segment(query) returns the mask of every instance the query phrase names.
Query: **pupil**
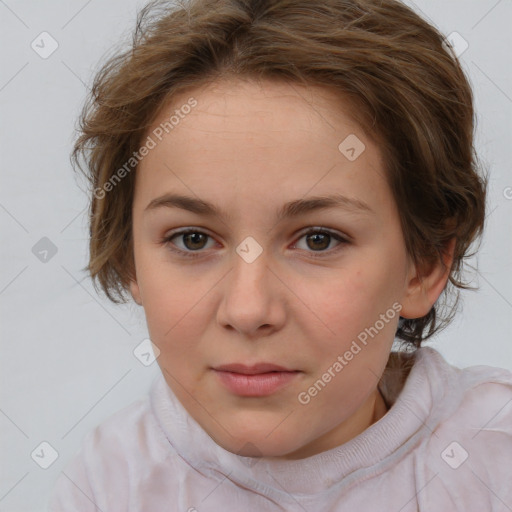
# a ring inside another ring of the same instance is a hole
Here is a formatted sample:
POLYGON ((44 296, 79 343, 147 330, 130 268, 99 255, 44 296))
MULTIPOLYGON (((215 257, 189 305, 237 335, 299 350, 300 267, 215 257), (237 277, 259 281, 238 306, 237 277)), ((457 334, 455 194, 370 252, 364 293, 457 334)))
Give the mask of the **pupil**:
MULTIPOLYGON (((190 233, 185 235, 186 239, 189 240, 192 238, 193 239, 192 244, 193 245, 197 243, 200 245, 200 240, 204 235, 200 233, 190 233)), ((200 248, 202 247, 189 247, 189 249, 200 248)), ((189 244, 186 243, 187 247, 189 244)))
MULTIPOLYGON (((323 237, 324 241, 324 243, 320 245, 322 245, 322 247, 318 247, 318 246, 315 248, 319 248, 323 249, 327 247, 329 245, 328 238, 329 235, 318 233, 317 234, 313 234, 308 236, 308 241, 312 239, 314 239, 314 243, 316 243, 318 241, 318 237, 323 237)), ((320 241, 321 243, 321 238, 320 241)))

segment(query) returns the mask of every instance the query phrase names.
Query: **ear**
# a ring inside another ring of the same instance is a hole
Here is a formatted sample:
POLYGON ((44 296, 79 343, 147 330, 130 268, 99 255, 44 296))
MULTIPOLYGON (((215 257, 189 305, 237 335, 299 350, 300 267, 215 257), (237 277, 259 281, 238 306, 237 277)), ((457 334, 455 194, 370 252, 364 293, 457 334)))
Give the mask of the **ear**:
POLYGON ((142 305, 142 303, 139 286, 136 280, 131 280, 130 283, 130 291, 134 301, 139 305, 142 305))
POLYGON ((449 277, 453 261, 456 238, 452 238, 446 243, 442 256, 442 261, 438 261, 430 266, 429 268, 420 273, 414 264, 412 264, 407 279, 407 288, 406 293, 402 301, 402 309, 400 312, 400 317, 412 319, 419 318, 427 315, 445 287, 449 277))

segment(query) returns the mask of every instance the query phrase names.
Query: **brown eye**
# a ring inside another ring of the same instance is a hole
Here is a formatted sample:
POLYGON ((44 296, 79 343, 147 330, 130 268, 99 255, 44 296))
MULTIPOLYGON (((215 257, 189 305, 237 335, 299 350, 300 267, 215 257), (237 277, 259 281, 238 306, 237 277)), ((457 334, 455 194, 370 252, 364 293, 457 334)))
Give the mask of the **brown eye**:
POLYGON ((321 250, 326 249, 329 245, 331 239, 331 235, 323 232, 319 232, 315 233, 306 235, 307 244, 309 248, 316 250, 321 250))
POLYGON ((196 257, 201 256, 206 252, 201 249, 205 249, 209 238, 213 240, 211 236, 196 229, 189 229, 173 233, 163 238, 160 243, 164 244, 171 251, 187 257, 196 257), (182 241, 179 244, 178 241, 182 241))
MULTIPOLYGON (((305 239, 305 247, 300 247, 298 248, 310 253, 309 256, 318 257, 328 256, 339 249, 342 249, 344 245, 349 244, 348 240, 336 233, 323 229, 318 228, 314 229, 311 229, 302 235, 299 240, 305 239), (333 248, 329 248, 333 239, 338 243, 333 248)), ((296 245, 300 245, 298 241, 296 245)))
POLYGON ((196 250, 204 248, 205 243, 208 237, 208 236, 203 233, 197 232, 188 232, 190 233, 181 234, 184 244, 186 248, 192 250, 196 250))

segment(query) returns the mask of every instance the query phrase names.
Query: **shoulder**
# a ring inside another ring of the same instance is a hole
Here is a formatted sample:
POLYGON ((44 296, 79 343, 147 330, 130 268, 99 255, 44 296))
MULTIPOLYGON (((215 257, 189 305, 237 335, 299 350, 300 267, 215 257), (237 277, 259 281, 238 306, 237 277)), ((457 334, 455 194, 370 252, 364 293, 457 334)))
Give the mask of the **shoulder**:
POLYGON ((84 462, 97 471, 103 473, 106 479, 114 471, 120 478, 122 474, 128 479, 128 468, 142 468, 142 464, 151 465, 158 464, 167 457, 173 450, 163 432, 151 406, 151 392, 142 399, 138 400, 114 413, 86 434, 82 442, 81 452, 84 462))
POLYGON ((441 494, 445 493, 453 498, 474 500, 472 506, 488 506, 496 500, 496 506, 503 500, 512 503, 512 491, 510 469, 510 461, 512 457, 512 372, 505 369, 481 365, 461 369, 452 366, 435 356, 444 377, 439 379, 441 393, 433 396, 431 431, 422 448, 422 457, 425 464, 421 464, 427 482, 429 478, 436 480, 436 484, 431 487, 441 494), (466 498, 459 498, 465 493, 466 498))
POLYGON ((97 508, 108 510, 113 498, 122 509, 127 510, 129 497, 127 493, 151 468, 160 466, 172 452, 170 444, 165 442, 165 438, 151 409, 148 396, 129 405, 111 415, 84 436, 80 448, 67 463, 57 479, 49 503, 49 511, 54 512, 77 510, 91 512, 97 508))
POLYGON ((434 404, 434 408, 443 419, 442 425, 449 425, 454 428, 457 424, 459 429, 476 432, 490 431, 499 425, 512 433, 512 424, 510 420, 512 416, 512 372, 503 368, 481 365, 460 368, 451 365, 437 352, 431 351, 436 368, 431 375, 437 378, 437 393, 433 393, 434 404))
MULTIPOLYGON (((444 433, 453 437, 458 437, 465 442, 469 449, 474 451, 475 455, 485 447, 485 452, 489 455, 489 443, 496 447, 500 446, 512 450, 512 372, 504 369, 485 366, 475 366, 460 370, 457 377, 453 383, 459 395, 459 402, 453 404, 453 408, 436 428, 436 432, 440 435, 444 433)), ((446 403, 451 401, 445 398, 446 403)))
POLYGON ((449 431, 452 436, 459 435, 472 440, 471 445, 477 445, 497 435, 504 440, 509 440, 512 436, 512 372, 503 368, 481 365, 464 368, 458 368, 447 363, 439 353, 431 349, 428 355, 428 364, 436 367, 427 373, 428 378, 436 381, 430 383, 432 390, 432 414, 435 425, 434 434, 449 431))
POLYGON ((111 454, 114 450, 118 451, 117 455, 119 459, 129 458, 131 453, 138 452, 140 458, 141 451, 145 453, 151 450, 157 426, 149 404, 148 397, 136 401, 114 413, 86 434, 83 443, 83 449, 91 454, 95 453, 104 455, 111 454))

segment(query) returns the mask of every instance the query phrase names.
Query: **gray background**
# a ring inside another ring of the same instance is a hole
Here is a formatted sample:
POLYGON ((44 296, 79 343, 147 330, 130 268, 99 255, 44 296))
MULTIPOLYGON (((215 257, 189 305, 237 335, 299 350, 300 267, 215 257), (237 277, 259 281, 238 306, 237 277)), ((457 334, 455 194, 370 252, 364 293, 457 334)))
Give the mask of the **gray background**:
MULTIPOLYGON (((142 311, 134 305, 115 306, 96 294, 83 269, 87 256, 86 198, 83 183, 76 179, 68 161, 76 120, 95 71, 114 44, 130 38, 137 10, 145 3, 132 0, 0 1, 2 64, 0 72, 1 165, 0 224, 2 231, 0 285, 2 359, 0 369, 3 381, 0 405, 1 448, 0 511, 43 511, 52 487, 60 471, 79 448, 85 434, 111 414, 145 395, 159 370, 156 363, 145 367, 134 355, 133 350, 148 336, 142 311), (30 45, 45 30, 59 43, 56 51, 44 60, 30 45), (45 470, 30 456, 46 440, 58 453, 58 458, 45 470), (46 236, 58 250, 41 261, 32 250, 46 236)), ((450 363, 463 367, 480 363, 512 369, 512 172, 512 131, 511 0, 420 0, 408 3, 439 27, 446 36, 456 30, 470 45, 460 57, 473 85, 478 113, 477 149, 491 172, 487 229, 478 257, 474 283, 480 286, 479 292, 464 292, 461 312, 452 325, 428 344, 438 349, 450 363)))

